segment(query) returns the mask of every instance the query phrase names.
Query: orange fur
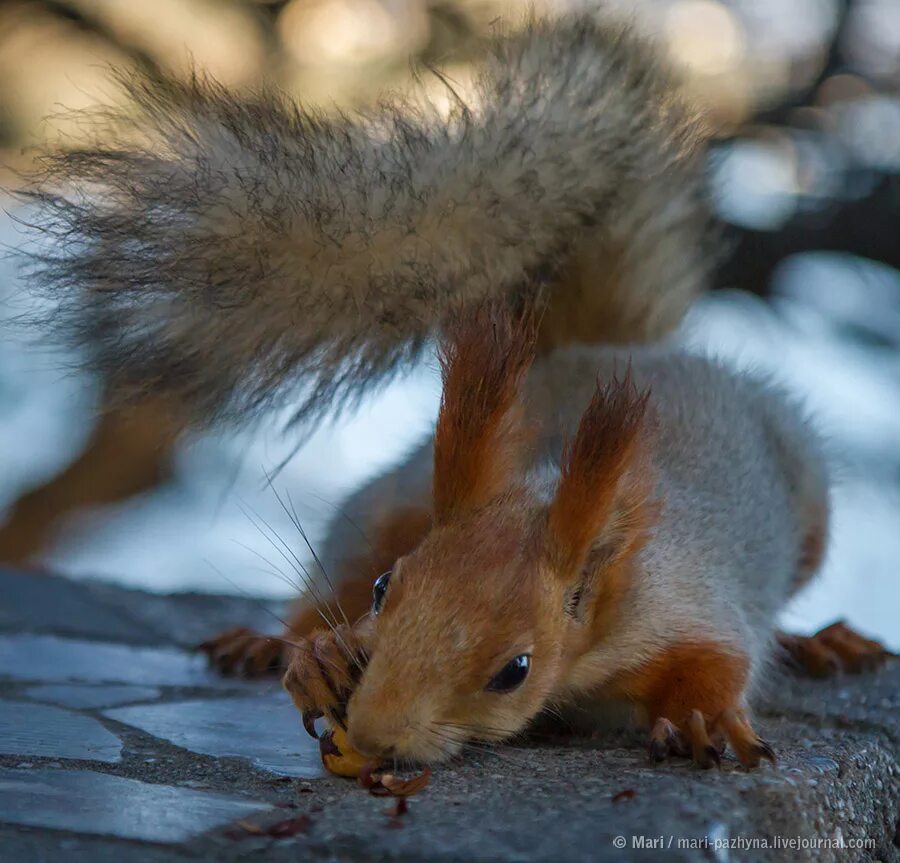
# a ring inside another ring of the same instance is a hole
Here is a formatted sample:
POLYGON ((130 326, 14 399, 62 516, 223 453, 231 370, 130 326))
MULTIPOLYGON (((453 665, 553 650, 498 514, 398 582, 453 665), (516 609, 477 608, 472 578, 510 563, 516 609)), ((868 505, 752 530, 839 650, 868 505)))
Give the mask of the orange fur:
POLYGON ((159 486, 170 477, 172 451, 183 426, 171 401, 158 397, 147 397, 127 408, 100 410, 97 424, 79 457, 59 474, 44 484, 18 498, 8 512, 6 522, 0 526, 0 561, 21 565, 40 554, 49 544, 65 518, 85 508, 116 503, 159 486))
POLYGON ((370 558, 374 570, 377 575, 391 568, 399 557, 412 551, 428 533, 432 526, 432 518, 430 510, 422 506, 406 506, 392 512, 379 526, 373 545, 370 558))
POLYGON ((633 385, 630 369, 623 380, 615 378, 606 386, 598 386, 593 399, 582 417, 575 438, 565 447, 560 483, 548 517, 548 549, 553 567, 566 579, 577 575, 586 563, 591 548, 607 528, 622 534, 618 537, 629 549, 646 527, 648 513, 644 511, 646 476, 635 470, 630 490, 624 489, 624 478, 630 468, 639 468, 641 437, 649 393, 639 393, 633 385))
POLYGON ((866 638, 840 621, 836 621, 809 637, 792 635, 781 632, 776 634, 779 644, 788 657, 807 674, 816 677, 827 677, 842 671, 853 673, 875 669, 885 661, 890 654, 879 642, 866 638))
POLYGON ((828 514, 825 508, 817 512, 812 524, 803 538, 797 568, 792 587, 794 591, 806 584, 809 580, 820 568, 823 562, 827 548, 828 536, 828 514))
POLYGON ((622 557, 604 568, 596 582, 589 625, 592 646, 597 644, 614 632, 616 623, 620 617, 622 603, 638 574, 636 558, 633 553, 622 557))
POLYGON ((483 304, 474 313, 456 316, 449 324, 441 358, 443 373, 443 394, 434 440, 434 509, 437 522, 446 522, 455 516, 483 505, 507 489, 518 477, 522 466, 525 434, 517 398, 520 384, 533 358, 536 327, 534 315, 529 312, 516 319, 502 304, 483 304))
POLYGON ((723 711, 716 722, 716 731, 724 735, 732 747, 740 762, 745 766, 758 766, 761 757, 766 757, 774 761, 774 754, 760 740, 742 711, 730 708, 723 711))
POLYGON ((433 760, 453 750, 442 743, 455 738, 501 739, 520 729, 539 709, 556 682, 567 619, 563 613, 563 588, 547 592, 538 567, 540 526, 538 506, 523 489, 511 491, 464 518, 436 527, 412 553, 397 561, 381 613, 375 618, 371 661, 350 702, 348 731, 354 748, 368 755, 384 754, 388 749, 400 756, 433 760), (501 697, 483 690, 489 681, 513 656, 530 651, 536 657, 529 686, 501 697))
POLYGON ((725 645, 710 641, 698 641, 672 645, 635 670, 618 674, 609 684, 610 691, 618 697, 625 697, 643 709, 651 721, 663 716, 678 724, 686 723, 694 710, 700 710, 707 720, 715 720, 723 710, 740 707, 749 667, 748 657, 725 645))

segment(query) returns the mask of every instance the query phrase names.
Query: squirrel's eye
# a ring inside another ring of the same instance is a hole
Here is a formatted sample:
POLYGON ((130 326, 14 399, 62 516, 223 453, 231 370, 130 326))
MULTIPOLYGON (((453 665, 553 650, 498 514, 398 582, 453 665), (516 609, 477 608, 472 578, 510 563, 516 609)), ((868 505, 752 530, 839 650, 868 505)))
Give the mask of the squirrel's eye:
POLYGON ((526 678, 530 669, 531 656, 527 654, 521 654, 509 661, 489 682, 486 689, 493 692, 508 692, 518 687, 526 678))
POLYGON ((377 614, 381 608, 391 575, 391 570, 384 573, 375 580, 373 587, 373 599, 372 610, 373 614, 377 614))

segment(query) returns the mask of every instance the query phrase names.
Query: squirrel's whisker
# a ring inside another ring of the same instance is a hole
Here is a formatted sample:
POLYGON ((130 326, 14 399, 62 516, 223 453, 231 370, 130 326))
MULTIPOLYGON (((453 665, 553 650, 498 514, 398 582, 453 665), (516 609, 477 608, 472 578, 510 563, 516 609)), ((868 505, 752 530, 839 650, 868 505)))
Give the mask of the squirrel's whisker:
MULTIPOLYGON (((306 491, 307 495, 314 498, 332 509, 338 516, 352 527, 366 544, 370 552, 370 555, 374 556, 375 550, 371 539, 358 522, 347 513, 344 508, 325 498, 312 492, 306 491)), ((373 567, 373 577, 381 574, 374 571, 375 567, 373 567)))
POLYGON ((448 723, 432 723, 429 727, 421 724, 415 725, 422 731, 428 733, 445 743, 458 746, 463 750, 469 750, 476 753, 493 755, 501 759, 520 767, 528 763, 525 758, 521 758, 507 750, 498 748, 501 744, 492 744, 487 741, 472 740, 461 737, 451 732, 444 732, 439 729, 451 725, 448 723))
POLYGON ((286 631, 290 631, 290 626, 282 617, 277 614, 262 601, 258 598, 253 596, 222 572, 220 568, 216 566, 210 561, 205 561, 218 575, 229 583, 233 588, 237 590, 247 599, 266 612, 284 627, 286 631))
MULTIPOLYGON (((268 567, 257 565, 247 565, 247 571, 260 573, 264 574, 281 582, 299 593, 303 593, 304 587, 300 582, 293 579, 281 569, 275 566, 273 562, 265 558, 268 567)), ((233 540, 234 544, 246 550, 263 559, 265 559, 255 549, 237 540, 233 540)))
POLYGON ((268 529, 268 534, 255 522, 253 517, 244 510, 247 516, 258 530, 294 570, 300 577, 304 577, 308 584, 315 584, 309 571, 293 550, 289 543, 274 529, 270 523, 254 510, 252 515, 268 529))
MULTIPOLYGON (((314 598, 313 608, 330 631, 334 634, 344 648, 348 655, 352 657, 353 655, 345 641, 337 630, 338 624, 332 621, 324 612, 320 603, 315 601, 315 594, 314 590, 307 590, 314 598)), ((284 581, 302 593, 303 591, 303 586, 294 584, 276 565, 261 553, 251 547, 244 544, 239 541, 234 541, 239 545, 258 557, 278 572, 270 572, 274 577, 280 575, 284 581)), ((297 634, 292 626, 285 624, 287 631, 297 634)))
POLYGON ((325 567, 310 540, 306 531, 303 527, 301 523, 289 491, 290 490, 286 490, 287 499, 290 505, 290 513, 284 505, 275 491, 276 497, 282 505, 300 534, 315 562, 322 574, 338 608, 344 620, 345 625, 350 626, 350 623, 339 599, 338 594, 325 567))
MULTIPOLYGON (((269 486, 282 509, 299 533, 323 576, 345 625, 350 629, 351 625, 328 573, 301 523, 289 491, 286 492, 289 507, 285 502, 275 487, 271 477, 266 473, 269 486)), ((331 610, 330 603, 323 602, 321 597, 313 588, 314 579, 310 572, 302 563, 287 542, 278 535, 265 519, 261 519, 271 532, 276 535, 281 543, 289 552, 291 556, 307 577, 307 588, 318 601, 325 605, 333 619, 334 625, 338 625, 337 617, 331 610)), ((354 654, 348 650, 348 654, 361 672, 363 668, 357 661, 354 654)), ((368 656, 364 648, 360 648, 364 658, 368 663, 368 656)))
MULTIPOLYGON (((257 514, 255 515, 275 537, 287 551, 283 550, 279 545, 256 521, 253 516, 242 507, 245 514, 258 531, 294 570, 305 586, 306 590, 312 597, 320 614, 333 631, 338 624, 338 620, 328 602, 323 599, 315 585, 314 580, 309 572, 289 546, 267 521, 257 514), (325 617, 325 610, 328 614, 328 618, 325 617)), ((272 564, 263 557, 267 563, 272 564)))

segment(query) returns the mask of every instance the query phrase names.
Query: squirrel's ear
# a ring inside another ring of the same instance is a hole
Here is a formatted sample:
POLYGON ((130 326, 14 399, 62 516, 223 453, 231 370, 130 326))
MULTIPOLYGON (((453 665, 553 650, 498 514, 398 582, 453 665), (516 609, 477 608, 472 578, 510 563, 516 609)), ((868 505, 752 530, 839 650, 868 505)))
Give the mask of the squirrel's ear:
POLYGON ((505 304, 493 301, 454 315, 446 327, 440 354, 443 384, 442 399, 435 433, 433 496, 436 521, 440 523, 483 505, 507 490, 520 474, 528 437, 519 400, 520 384, 533 359, 537 317, 532 309, 515 316, 505 304))
POLYGON ((591 402, 581 419, 576 435, 564 448, 559 486, 547 514, 546 552, 549 566, 562 579, 574 583, 623 557, 643 538, 652 515, 652 506, 649 502, 651 480, 648 459, 649 436, 645 421, 649 393, 636 390, 630 368, 623 379, 614 378, 605 385, 599 385, 591 402))

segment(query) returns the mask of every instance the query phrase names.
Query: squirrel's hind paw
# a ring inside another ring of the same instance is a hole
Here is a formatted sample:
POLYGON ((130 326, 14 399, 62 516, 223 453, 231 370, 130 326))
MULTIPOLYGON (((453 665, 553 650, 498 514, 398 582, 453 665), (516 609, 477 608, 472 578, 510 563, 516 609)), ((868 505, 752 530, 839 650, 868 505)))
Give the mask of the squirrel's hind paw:
POLYGON ((661 762, 671 755, 682 757, 688 757, 691 753, 691 748, 685 737, 674 724, 664 717, 660 717, 656 721, 650 733, 649 753, 652 762, 661 762))
POLYGON ((657 762, 664 760, 671 755, 679 757, 690 757, 700 767, 707 769, 720 764, 722 745, 716 746, 708 735, 705 721, 701 712, 695 709, 681 728, 677 726, 665 717, 659 717, 655 722, 650 735, 650 756, 652 761, 657 762))
POLYGON ((757 767, 763 758, 775 764, 777 759, 771 746, 757 735, 743 712, 735 709, 725 709, 716 719, 714 725, 715 733, 724 736, 742 765, 748 768, 757 767))
POLYGON ((756 734, 742 712, 732 709, 723 711, 708 728, 703 712, 694 709, 680 728, 665 717, 657 717, 650 734, 650 758, 656 763, 670 756, 689 757, 700 767, 706 769, 721 765, 721 756, 727 745, 730 745, 741 764, 747 768, 757 767, 763 757, 774 764, 776 759, 772 748, 756 734))
POLYGON ((836 621, 811 636, 801 636, 778 632, 777 640, 781 650, 781 658, 794 669, 809 676, 820 678, 828 677, 840 672, 858 673, 874 670, 881 666, 892 654, 879 642, 866 638, 853 630, 842 621, 836 621))
POLYGON ((210 665, 222 674, 256 677, 285 670, 289 646, 283 639, 262 635, 246 627, 237 627, 226 631, 197 645, 194 649, 206 655, 210 665))

